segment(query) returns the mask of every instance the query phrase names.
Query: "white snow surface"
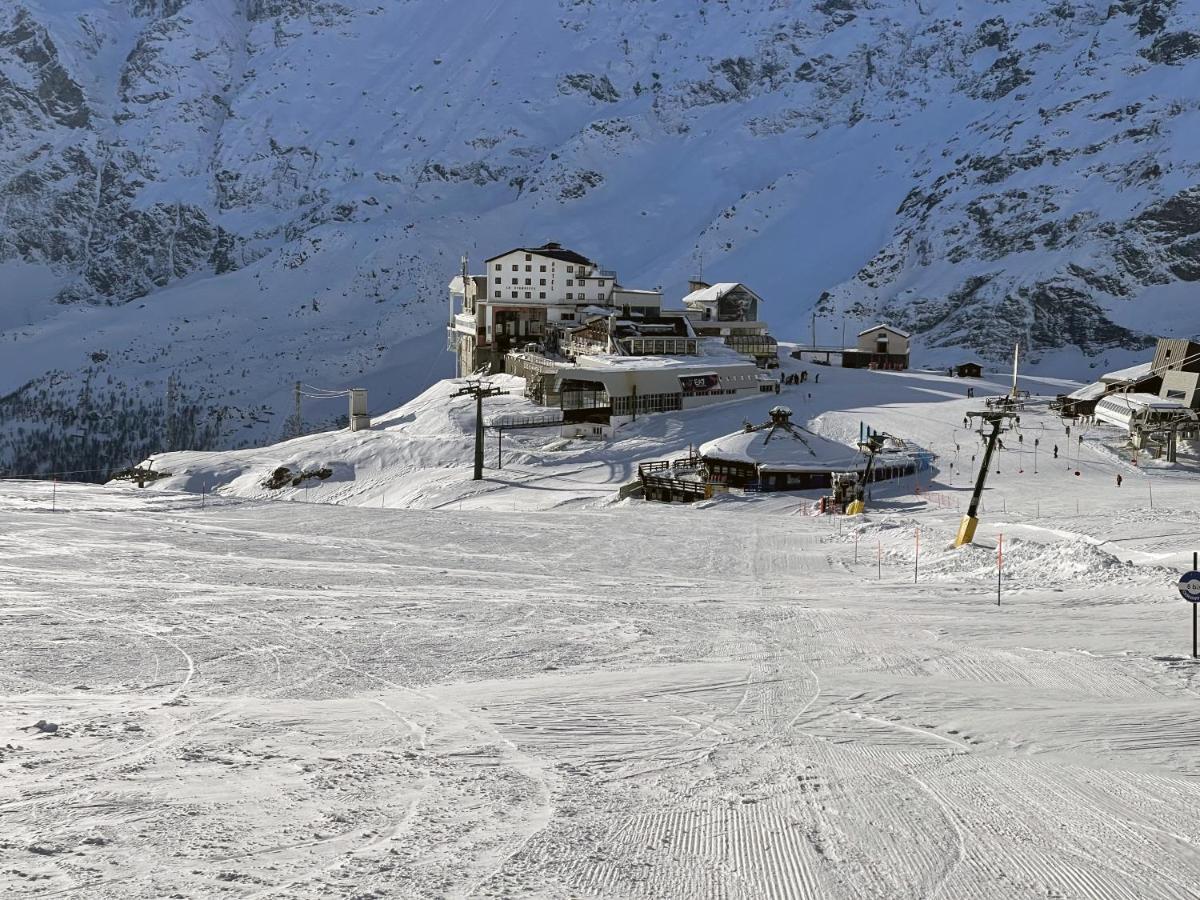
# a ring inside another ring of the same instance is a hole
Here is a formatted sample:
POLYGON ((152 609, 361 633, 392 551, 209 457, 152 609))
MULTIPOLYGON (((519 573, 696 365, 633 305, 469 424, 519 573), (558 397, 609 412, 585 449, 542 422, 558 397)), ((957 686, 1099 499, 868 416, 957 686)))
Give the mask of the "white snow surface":
MULTIPOLYGON (((17 897, 352 897, 1109 898, 1186 900, 1200 881, 1198 664, 1190 660, 1189 610, 1173 587, 1195 548, 1196 465, 1134 469, 1103 425, 1068 438, 1034 398, 991 473, 976 546, 951 548, 979 440, 961 428, 965 381, 931 374, 822 369, 820 382, 785 390, 787 406, 830 439, 852 440, 860 422, 919 441, 942 455, 934 478, 877 491, 862 519, 809 516, 811 495, 730 495, 691 506, 613 500, 637 459, 660 457, 743 416, 761 421, 776 395, 680 415, 646 417, 613 445, 578 445, 530 432, 513 440, 512 464, 469 481, 469 408, 442 384, 364 433, 336 432, 219 456, 169 454, 154 462, 176 474, 151 488, 0 481, 0 627, 0 806, 5 822, 0 894, 17 897), (282 463, 331 465, 337 474, 315 487, 267 492, 255 479, 282 463), (1002 604, 996 605, 997 540, 1003 534, 1002 604)), ((525 403, 511 395, 487 401, 494 412, 525 403)), ((1025 380, 1048 396, 1070 385, 1025 380)))

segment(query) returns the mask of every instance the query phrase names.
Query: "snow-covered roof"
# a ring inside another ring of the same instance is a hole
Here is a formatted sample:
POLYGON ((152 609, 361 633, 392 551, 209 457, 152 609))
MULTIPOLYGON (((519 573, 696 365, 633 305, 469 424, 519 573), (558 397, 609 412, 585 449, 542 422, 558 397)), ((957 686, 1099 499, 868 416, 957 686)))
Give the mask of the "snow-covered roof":
POLYGON ((1132 393, 1110 393, 1106 399, 1111 404, 1124 406, 1161 409, 1186 409, 1189 408, 1176 401, 1165 399, 1153 394, 1134 392, 1132 393))
POLYGON ((1135 381, 1146 377, 1150 375, 1152 370, 1152 363, 1148 362, 1107 373, 1101 376, 1101 380, 1105 382, 1135 381))
POLYGON ((726 356, 627 356, 611 354, 596 354, 577 356, 578 367, 572 368, 568 367, 563 370, 564 377, 578 377, 574 374, 579 370, 596 369, 608 369, 625 371, 648 370, 679 370, 681 374, 703 373, 716 367, 752 367, 756 368, 752 360, 737 354, 726 356))
POLYGON ((707 442, 699 448, 700 455, 706 459, 749 464, 775 471, 847 471, 860 470, 865 467, 865 459, 856 449, 829 439, 787 421, 779 423, 774 422, 749 430, 741 430, 707 442))
POLYGON ((736 288, 740 287, 756 297, 761 303, 763 299, 756 294, 742 283, 730 282, 722 282, 691 292, 683 298, 683 305, 701 305, 716 302, 724 295, 736 288))
MULTIPOLYGON (((449 292, 457 294, 464 294, 464 281, 461 274, 454 276, 449 285, 449 292)), ((471 288, 472 293, 478 292, 480 285, 480 276, 467 276, 467 280, 466 284, 471 288)))
POLYGON ((1104 395, 1107 391, 1107 385, 1103 382, 1094 382, 1066 395, 1068 399, 1088 401, 1098 399, 1104 395))
POLYGON ((880 330, 886 330, 898 335, 907 339, 911 337, 910 333, 886 324, 881 323, 859 332, 858 336, 862 336, 880 330))

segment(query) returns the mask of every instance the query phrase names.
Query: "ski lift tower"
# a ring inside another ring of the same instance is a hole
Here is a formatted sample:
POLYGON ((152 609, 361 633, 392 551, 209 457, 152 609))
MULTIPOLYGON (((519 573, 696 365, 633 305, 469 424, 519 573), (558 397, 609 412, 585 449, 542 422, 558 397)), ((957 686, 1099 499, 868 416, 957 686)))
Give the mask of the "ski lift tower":
POLYGON ((495 387, 490 383, 483 380, 481 375, 472 380, 468 380, 465 385, 449 397, 470 396, 476 400, 476 412, 473 480, 482 480, 484 437, 484 424, 482 410, 483 398, 506 394, 510 393, 495 387))
POLYGON ((871 481, 877 454, 883 448, 885 440, 892 436, 885 433, 873 432, 858 444, 860 452, 867 454, 868 460, 862 476, 855 487, 855 498, 845 509, 846 515, 859 515, 865 511, 865 492, 871 481))
POLYGON ((1019 424, 1019 416, 1006 409, 990 409, 985 411, 972 411, 967 413, 968 418, 980 418, 980 432, 987 440, 986 448, 976 480, 968 511, 962 520, 955 542, 955 548, 972 542, 978 523, 978 508, 989 471, 990 461, 1001 433, 1007 429, 1006 424, 1010 419, 1019 424), (985 434, 984 429, 986 425, 991 425, 991 432, 985 434))

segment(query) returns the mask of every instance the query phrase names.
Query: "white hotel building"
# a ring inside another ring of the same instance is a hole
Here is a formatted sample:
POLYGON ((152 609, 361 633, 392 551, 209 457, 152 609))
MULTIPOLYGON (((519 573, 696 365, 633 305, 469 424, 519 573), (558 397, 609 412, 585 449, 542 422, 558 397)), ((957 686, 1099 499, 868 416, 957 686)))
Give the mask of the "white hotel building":
POLYGON ((661 290, 631 290, 618 285, 615 272, 599 267, 595 262, 554 242, 537 247, 512 249, 486 260, 486 274, 456 278, 449 284, 453 314, 450 325, 451 348, 457 351, 460 373, 469 373, 488 363, 494 373, 502 370, 506 353, 530 343, 542 342, 551 327, 568 327, 590 314, 605 315, 613 313, 658 316, 662 308, 661 290))

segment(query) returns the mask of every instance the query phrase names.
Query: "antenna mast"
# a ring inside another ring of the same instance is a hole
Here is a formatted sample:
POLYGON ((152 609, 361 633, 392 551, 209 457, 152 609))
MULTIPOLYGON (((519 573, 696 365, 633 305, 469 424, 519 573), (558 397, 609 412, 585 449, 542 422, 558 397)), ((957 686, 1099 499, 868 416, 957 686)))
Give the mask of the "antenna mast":
POLYGON ((1011 394, 1012 398, 1016 399, 1018 395, 1018 374, 1019 352, 1019 340, 1014 346, 1013 372, 1011 394))

